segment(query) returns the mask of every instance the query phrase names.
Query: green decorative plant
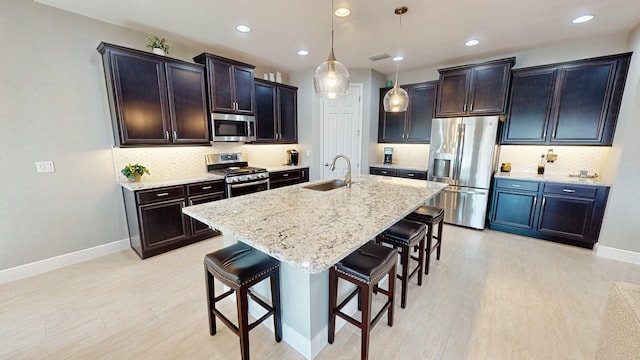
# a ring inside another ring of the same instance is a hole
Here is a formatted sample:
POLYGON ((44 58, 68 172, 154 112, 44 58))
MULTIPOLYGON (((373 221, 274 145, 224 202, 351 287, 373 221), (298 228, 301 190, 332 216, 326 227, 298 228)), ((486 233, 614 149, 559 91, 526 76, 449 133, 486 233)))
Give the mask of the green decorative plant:
POLYGON ((150 173, 146 167, 137 163, 135 164, 129 164, 124 167, 121 171, 122 174, 130 180, 139 180, 140 177, 144 174, 150 174, 150 173))
POLYGON ((147 42, 146 47, 151 48, 149 49, 157 48, 161 49, 167 54, 169 54, 169 47, 167 43, 165 38, 159 38, 158 36, 154 35, 149 35, 145 38, 147 38, 147 42))

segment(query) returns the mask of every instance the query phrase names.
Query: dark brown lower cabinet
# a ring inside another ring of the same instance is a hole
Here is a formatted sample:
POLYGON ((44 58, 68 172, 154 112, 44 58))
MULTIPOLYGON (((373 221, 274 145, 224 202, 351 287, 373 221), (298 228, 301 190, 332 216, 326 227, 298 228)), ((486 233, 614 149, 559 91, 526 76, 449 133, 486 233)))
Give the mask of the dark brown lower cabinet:
POLYGON ((374 167, 370 167, 370 175, 377 175, 407 178, 425 180, 427 179, 427 171, 415 170, 406 169, 398 168, 374 167))
POLYGON ((305 182, 309 182, 309 167, 295 169, 279 171, 274 171, 269 173, 270 181, 270 188, 273 189, 305 182))
POLYGON ((489 227, 493 229, 533 237, 549 240, 587 248, 592 248, 598 240, 609 190, 607 186, 587 185, 568 183, 543 182, 495 178, 491 208, 489 214, 489 227))
POLYGON ((133 191, 123 189, 123 193, 131 248, 143 259, 168 251, 208 238, 219 235, 218 231, 211 230, 205 225, 183 214, 182 210, 185 206, 218 200, 224 198, 224 180, 213 181, 143 190, 133 191))

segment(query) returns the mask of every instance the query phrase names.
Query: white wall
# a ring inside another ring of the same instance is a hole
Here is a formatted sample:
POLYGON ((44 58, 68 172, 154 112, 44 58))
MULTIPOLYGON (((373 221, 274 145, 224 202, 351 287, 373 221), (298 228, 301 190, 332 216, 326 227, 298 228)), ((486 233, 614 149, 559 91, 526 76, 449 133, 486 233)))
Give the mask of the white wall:
POLYGON ((638 157, 640 153, 640 104, 640 24, 631 34, 629 42, 629 49, 634 52, 632 58, 622 103, 613 146, 611 152, 609 166, 615 168, 609 172, 615 173, 603 224, 600 236, 600 246, 640 253, 640 236, 638 232, 638 221, 640 217, 640 193, 638 189, 638 179, 640 179, 640 161, 638 157))

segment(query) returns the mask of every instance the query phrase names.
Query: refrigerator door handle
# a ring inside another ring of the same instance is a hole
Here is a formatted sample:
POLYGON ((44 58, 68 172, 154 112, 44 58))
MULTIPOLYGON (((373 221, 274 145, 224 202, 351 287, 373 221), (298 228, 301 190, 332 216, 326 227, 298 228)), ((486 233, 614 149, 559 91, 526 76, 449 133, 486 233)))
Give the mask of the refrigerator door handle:
POLYGON ((465 132, 466 124, 462 123, 458 125, 458 129, 456 143, 456 153, 453 172, 453 179, 457 181, 460 180, 461 167, 462 165, 461 163, 464 150, 464 146, 465 132))

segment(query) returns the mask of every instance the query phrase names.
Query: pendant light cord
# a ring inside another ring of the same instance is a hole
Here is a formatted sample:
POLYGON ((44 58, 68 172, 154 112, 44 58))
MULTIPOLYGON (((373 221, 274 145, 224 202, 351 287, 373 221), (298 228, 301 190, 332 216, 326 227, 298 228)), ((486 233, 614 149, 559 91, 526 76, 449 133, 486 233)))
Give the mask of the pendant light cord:
MULTIPOLYGON (((400 55, 399 54, 399 46, 401 34, 402 22, 402 17, 403 13, 398 13, 400 18, 399 21, 399 28, 398 37, 396 43, 396 56, 400 55)), ((396 61, 396 76, 394 88, 397 88, 398 86, 399 63, 401 61, 396 61)))

